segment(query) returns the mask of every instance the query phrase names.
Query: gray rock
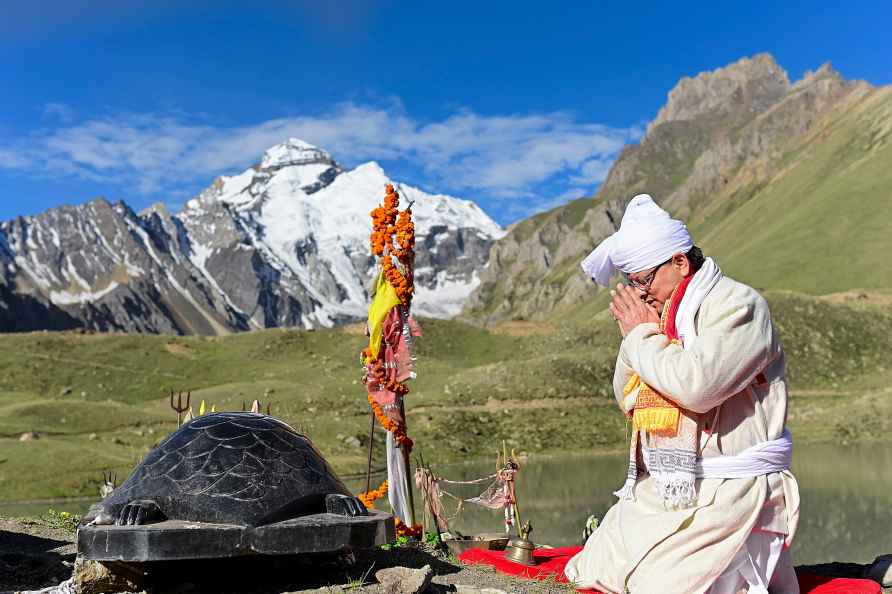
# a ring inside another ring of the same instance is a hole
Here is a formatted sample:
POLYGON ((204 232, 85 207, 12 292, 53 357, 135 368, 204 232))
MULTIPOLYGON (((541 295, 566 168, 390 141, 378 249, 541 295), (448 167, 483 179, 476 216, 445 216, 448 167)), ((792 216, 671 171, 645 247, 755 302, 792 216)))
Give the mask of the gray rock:
POLYGON ((892 554, 885 554, 877 557, 871 566, 865 570, 864 577, 875 581, 885 588, 892 587, 892 554))
POLYGON ((790 83, 786 73, 769 54, 760 54, 752 58, 744 58, 733 64, 710 72, 703 72, 694 77, 683 77, 669 93, 668 101, 648 128, 648 133, 664 122, 695 119, 705 114, 726 113, 733 110, 747 110, 755 112, 762 112, 783 97, 790 90, 790 83))
MULTIPOLYGON (((55 586, 45 588, 38 590, 30 591, 32 590, 20 591, 16 592, 15 594, 82 594, 76 590, 73 578, 72 578, 55 586)), ((0 594, 8 594, 4 592, 0 594)))
POLYGON ((406 567, 396 567, 379 570, 375 575, 380 585, 382 591, 388 594, 419 594, 427 590, 431 582, 433 575, 433 571, 430 565, 426 565, 419 569, 414 569, 406 567))
POLYGON ((81 594, 102 594, 137 591, 141 589, 131 576, 129 577, 118 571, 113 571, 107 566, 97 561, 88 560, 78 555, 76 560, 71 581, 74 586, 74 592, 81 594))

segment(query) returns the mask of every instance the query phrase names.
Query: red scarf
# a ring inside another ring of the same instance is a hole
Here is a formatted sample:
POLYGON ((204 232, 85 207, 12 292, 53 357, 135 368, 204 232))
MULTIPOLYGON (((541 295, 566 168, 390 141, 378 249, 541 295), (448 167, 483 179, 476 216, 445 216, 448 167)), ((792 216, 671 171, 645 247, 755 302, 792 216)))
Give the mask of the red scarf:
POLYGON ((679 340, 679 336, 676 324, 676 318, 680 304, 687 288, 693 277, 693 273, 682 279, 670 298, 667 314, 665 320, 665 328, 660 328, 670 340, 679 340))

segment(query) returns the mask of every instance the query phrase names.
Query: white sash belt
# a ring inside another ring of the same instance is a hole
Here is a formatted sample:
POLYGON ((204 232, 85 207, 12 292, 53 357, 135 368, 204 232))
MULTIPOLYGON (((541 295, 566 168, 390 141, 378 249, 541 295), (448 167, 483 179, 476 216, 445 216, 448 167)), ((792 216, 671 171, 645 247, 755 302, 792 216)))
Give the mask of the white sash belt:
POLYGON ((719 456, 697 459, 696 478, 718 478, 729 479, 754 477, 789 470, 792 460, 793 441, 790 431, 786 428, 780 438, 760 443, 750 447, 736 455, 730 456, 719 456))

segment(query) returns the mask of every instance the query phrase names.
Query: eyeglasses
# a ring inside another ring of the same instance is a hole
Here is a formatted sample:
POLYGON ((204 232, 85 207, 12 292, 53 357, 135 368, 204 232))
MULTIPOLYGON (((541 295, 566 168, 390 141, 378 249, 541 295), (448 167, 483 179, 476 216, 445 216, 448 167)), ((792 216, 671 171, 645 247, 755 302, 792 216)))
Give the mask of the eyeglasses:
POLYGON ((650 290, 650 287, 654 280, 657 272, 660 268, 671 261, 671 259, 658 265, 641 280, 632 279, 628 274, 624 274, 627 283, 632 287, 641 291, 646 292, 650 290))

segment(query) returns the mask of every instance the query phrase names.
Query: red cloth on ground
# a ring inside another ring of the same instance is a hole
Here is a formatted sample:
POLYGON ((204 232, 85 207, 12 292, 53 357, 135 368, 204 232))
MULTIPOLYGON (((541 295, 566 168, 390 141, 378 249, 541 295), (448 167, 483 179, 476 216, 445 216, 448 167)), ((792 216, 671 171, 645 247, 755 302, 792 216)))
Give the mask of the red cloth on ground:
MULTIPOLYGON (((539 548, 534 551, 535 566, 527 566, 504 559, 505 551, 498 551, 479 549, 470 549, 462 553, 459 557, 460 562, 471 564, 482 564, 494 566, 501 573, 534 579, 546 579, 553 575, 557 575, 557 582, 568 582, 564 572, 564 568, 571 557, 581 550, 581 547, 564 547, 549 549, 539 548)), ((597 592, 593 590, 579 590, 583 592, 597 592)))
POLYGON ((871 580, 848 578, 837 578, 812 574, 798 574, 801 594, 881 594, 882 590, 880 584, 871 580))
MULTIPOLYGON (((532 579, 546 579, 555 574, 558 582, 568 582, 563 570, 570 558, 583 548, 576 546, 548 549, 537 549, 534 553, 535 566, 529 567, 506 560, 504 551, 495 551, 480 549, 470 549, 458 556, 461 562, 469 564, 483 564, 492 566, 501 573, 532 579)), ((870 580, 842 578, 834 578, 810 574, 799 574, 801 594, 881 594, 881 589, 878 583, 870 580)), ((579 590, 583 592, 599 594, 593 590, 579 590)))

